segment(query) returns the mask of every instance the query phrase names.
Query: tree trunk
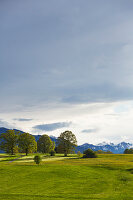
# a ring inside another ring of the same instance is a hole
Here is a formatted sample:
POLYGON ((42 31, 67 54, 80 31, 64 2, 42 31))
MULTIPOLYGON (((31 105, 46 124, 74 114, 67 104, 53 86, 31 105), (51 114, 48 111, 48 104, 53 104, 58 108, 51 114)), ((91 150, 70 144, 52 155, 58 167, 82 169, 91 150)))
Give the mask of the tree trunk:
POLYGON ((28 149, 26 149, 26 157, 28 154, 28 149))
POLYGON ((66 157, 67 156, 67 152, 65 150, 64 156, 66 157))
POLYGON ((11 155, 13 155, 13 149, 11 149, 11 155))
POLYGON ((11 155, 13 155, 14 154, 13 149, 13 147, 11 147, 11 155))

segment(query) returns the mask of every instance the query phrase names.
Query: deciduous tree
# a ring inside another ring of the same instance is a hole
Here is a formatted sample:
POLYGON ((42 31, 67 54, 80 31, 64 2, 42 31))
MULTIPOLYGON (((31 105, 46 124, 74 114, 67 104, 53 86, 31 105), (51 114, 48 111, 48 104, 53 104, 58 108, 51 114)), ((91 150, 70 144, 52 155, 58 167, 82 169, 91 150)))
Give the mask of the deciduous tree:
POLYGON ((26 153, 26 157, 28 154, 29 153, 36 152, 37 148, 37 144, 35 140, 34 136, 33 136, 28 133, 23 133, 19 135, 18 141, 18 145, 20 149, 20 151, 26 153))
POLYGON ((66 131, 62 133, 61 133, 57 140, 58 147, 57 148, 58 150, 57 151, 65 154, 63 155, 66 156, 67 156, 67 154, 72 152, 75 148, 77 146, 77 142, 76 137, 71 131, 66 131))
POLYGON ((7 153, 11 153, 13 155, 17 149, 17 144, 19 132, 14 130, 7 130, 6 133, 2 133, 0 136, 0 149, 6 152, 7 153))
POLYGON ((44 153, 48 153, 52 150, 54 150, 55 144, 54 146, 54 142, 52 142, 52 141, 48 135, 45 134, 41 136, 37 142, 37 148, 38 152, 44 153))

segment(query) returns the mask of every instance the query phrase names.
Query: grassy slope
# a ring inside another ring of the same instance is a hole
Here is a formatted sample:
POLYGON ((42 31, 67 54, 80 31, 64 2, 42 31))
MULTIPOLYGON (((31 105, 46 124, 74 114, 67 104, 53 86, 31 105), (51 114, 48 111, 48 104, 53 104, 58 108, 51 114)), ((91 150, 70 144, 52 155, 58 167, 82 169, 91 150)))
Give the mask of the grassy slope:
POLYGON ((10 199, 19 200, 25 199, 26 200, 34 200, 54 199, 59 200, 68 199, 72 200, 77 199, 88 199, 127 200, 132 199, 133 195, 133 173, 132 175, 133 170, 128 170, 133 168, 133 155, 99 155, 99 158, 93 159, 75 159, 53 160, 47 160, 43 161, 41 165, 38 166, 31 162, 25 162, 23 157, 23 162, 17 161, 10 163, 6 160, 0 162, 0 181, 1 185, 0 190, 0 200, 6 200, 10 199))

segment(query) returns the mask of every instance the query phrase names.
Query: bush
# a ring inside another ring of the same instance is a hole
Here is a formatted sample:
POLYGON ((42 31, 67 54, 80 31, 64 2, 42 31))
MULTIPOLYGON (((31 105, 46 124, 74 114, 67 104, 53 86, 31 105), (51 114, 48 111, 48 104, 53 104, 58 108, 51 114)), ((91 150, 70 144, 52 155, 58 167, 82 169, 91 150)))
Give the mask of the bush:
POLYGON ((97 158, 96 151, 95 153, 92 149, 89 149, 85 150, 83 154, 84 154, 83 157, 84 158, 97 158))
POLYGON ((133 154, 133 148, 129 148, 131 149, 125 149, 124 154, 133 154))
POLYGON ((35 157, 34 155, 34 161, 36 164, 40 164, 41 160, 41 159, 40 155, 36 155, 35 157))
POLYGON ((53 150, 50 151, 50 156, 55 156, 55 151, 53 150))

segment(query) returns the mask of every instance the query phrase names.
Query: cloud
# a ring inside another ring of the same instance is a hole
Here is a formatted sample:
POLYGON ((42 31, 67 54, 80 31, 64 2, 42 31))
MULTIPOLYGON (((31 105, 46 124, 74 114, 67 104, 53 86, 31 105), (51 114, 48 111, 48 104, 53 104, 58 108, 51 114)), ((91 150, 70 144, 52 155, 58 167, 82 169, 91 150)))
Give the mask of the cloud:
POLYGON ((0 41, 2 50, 0 64, 1 68, 0 79, 0 87, 2 94, 0 101, 2 108, 8 111, 16 106, 19 110, 32 105, 40 105, 44 102, 62 102, 72 104, 76 103, 103 102, 133 99, 133 80, 132 76, 133 72, 133 59, 132 55, 133 47, 133 40, 132 36, 133 32, 132 22, 133 14, 130 9, 132 4, 128 2, 125 7, 124 1, 120 4, 114 1, 91 2, 87 1, 82 2, 78 1, 60 1, 57 5, 53 0, 53 4, 43 1, 39 4, 34 0, 32 6, 27 2, 14 1, 11 5, 8 1, 0 9, 0 16, 1 36, 0 41), (34 15, 33 10, 38 14, 34 15))
POLYGON ((58 123, 44 124, 34 126, 33 128, 36 129, 44 131, 53 131, 57 129, 68 127, 73 123, 71 122, 58 122, 58 123))
POLYGON ((92 129, 86 129, 82 130, 82 133, 93 133, 98 131, 98 129, 94 128, 92 129))
POLYGON ((0 46, 1 53, 0 66, 0 89, 1 93, 0 104, 0 118, 6 120, 0 123, 1 126, 7 126, 6 121, 10 123, 15 119, 14 125, 21 129, 29 131, 40 130, 48 131, 53 130, 54 134, 58 134, 58 128, 66 127, 70 124, 61 124, 71 121, 77 124, 71 127, 78 137, 80 142, 105 140, 106 137, 110 138, 113 134, 118 136, 128 134, 132 135, 133 125, 132 121, 133 117, 133 112, 132 108, 125 106, 121 106, 121 104, 127 104, 127 100, 133 100, 133 58, 132 54, 133 50, 133 28, 132 24, 133 20, 133 1, 117 0, 110 1, 104 0, 98 1, 63 0, 57 1, 40 1, 39 4, 36 0, 28 1, 1 1, 0 12, 0 25, 1 29, 0 46), (44 116, 47 123, 56 121, 60 123, 47 124, 43 124, 44 116), (33 120, 21 118, 21 116, 33 119, 33 120), (99 131, 96 133, 95 127, 99 127, 99 131), (115 118, 116 114, 121 114, 115 118), (83 130, 82 135, 79 130, 83 130))
POLYGON ((74 88, 72 87, 70 88, 68 93, 67 94, 68 89, 68 87, 65 91, 66 95, 67 93, 66 98, 64 93, 64 97, 62 100, 62 102, 69 103, 76 103, 101 102, 112 102, 122 100, 127 100, 125 99, 131 100, 133 97, 133 88, 129 87, 121 86, 114 85, 113 83, 106 82, 103 84, 99 84, 95 83, 95 85, 91 85, 91 84, 87 86, 87 83, 83 88, 82 84, 79 88, 74 88), (70 95, 71 94, 73 95, 70 95))
POLYGON ((0 119, 0 127, 9 128, 13 128, 13 126, 11 124, 4 120, 0 119))
POLYGON ((34 119, 22 118, 14 118, 15 121, 23 121, 21 122, 26 121, 32 121, 34 119))
POLYGON ((116 117, 120 116, 120 114, 110 113, 106 114, 103 115, 107 116, 111 116, 116 117))

